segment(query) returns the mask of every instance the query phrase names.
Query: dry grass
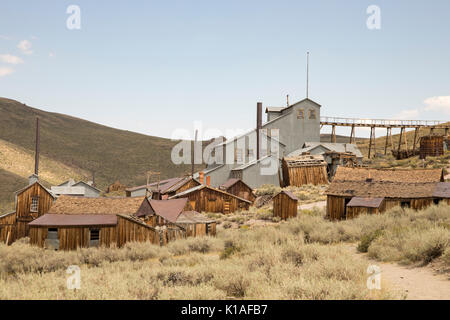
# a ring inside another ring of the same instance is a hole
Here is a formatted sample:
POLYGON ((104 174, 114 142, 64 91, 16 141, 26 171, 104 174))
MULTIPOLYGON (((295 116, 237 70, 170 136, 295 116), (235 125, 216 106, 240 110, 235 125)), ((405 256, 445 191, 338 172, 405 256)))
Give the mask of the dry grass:
POLYGON ((379 299, 400 298, 382 290, 375 294, 366 288, 367 266, 363 259, 356 259, 345 244, 358 242, 377 232, 377 236, 365 242, 369 254, 376 259, 409 263, 426 263, 437 259, 450 266, 450 207, 442 204, 419 212, 397 208, 383 215, 362 216, 348 221, 334 222, 323 219, 324 211, 317 209, 301 211, 300 217, 265 227, 220 229, 216 238, 190 238, 170 243, 166 248, 143 243, 131 243, 120 249, 84 249, 72 252, 55 252, 32 247, 22 240, 9 247, 0 244, 0 299, 222 299, 227 298, 250 299, 379 299), (82 288, 76 292, 66 289, 66 267, 73 264, 81 266, 82 288))

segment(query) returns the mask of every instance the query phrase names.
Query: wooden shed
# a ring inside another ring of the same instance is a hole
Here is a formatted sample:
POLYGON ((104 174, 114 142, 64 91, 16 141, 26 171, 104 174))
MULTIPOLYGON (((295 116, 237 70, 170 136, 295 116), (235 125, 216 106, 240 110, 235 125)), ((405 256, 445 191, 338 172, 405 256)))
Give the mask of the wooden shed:
POLYGON ((188 198, 190 207, 197 212, 218 212, 226 214, 234 212, 238 210, 247 210, 252 203, 251 201, 239 197, 219 189, 204 185, 199 185, 199 186, 189 189, 170 198, 170 199, 177 198, 188 198))
POLYGON ((352 218, 356 217, 361 214, 378 214, 384 211, 384 198, 371 198, 357 197, 353 197, 347 205, 347 213, 346 218, 352 218))
POLYGON ((219 189, 244 199, 251 201, 252 203, 255 201, 256 197, 254 193, 253 194, 253 189, 243 182, 241 179, 231 178, 219 187, 219 189))
POLYGON ((290 192, 284 190, 274 196, 273 201, 273 217, 279 217, 283 220, 289 219, 297 216, 298 208, 298 199, 295 195, 290 192))
POLYGON ((0 215, 0 243, 10 244, 15 241, 16 237, 16 214, 15 212, 11 212, 6 214, 0 215))
POLYGON ((435 156, 440 156, 444 154, 444 136, 432 135, 428 135, 430 136, 422 136, 420 139, 420 159, 424 159, 428 156, 437 157, 435 156))
POLYGON ((283 158, 282 164, 283 180, 284 186, 300 186, 308 184, 318 185, 321 184, 328 184, 327 164, 322 155, 300 155, 295 157, 287 157, 283 158))
POLYGON ((30 184, 24 188, 15 193, 16 230, 16 239, 29 236, 28 223, 45 214, 49 211, 56 197, 37 180, 37 176, 30 176, 30 184), (35 178, 33 183, 33 177, 35 178))
POLYGON ((61 196, 47 214, 29 223, 30 233, 30 243, 43 247, 65 250, 72 250, 82 247, 105 246, 120 246, 129 241, 147 241, 154 244, 165 244, 176 239, 185 237, 186 233, 182 227, 174 225, 161 227, 152 227, 139 220, 136 216, 153 212, 149 203, 145 197, 127 198, 86 198, 61 196))

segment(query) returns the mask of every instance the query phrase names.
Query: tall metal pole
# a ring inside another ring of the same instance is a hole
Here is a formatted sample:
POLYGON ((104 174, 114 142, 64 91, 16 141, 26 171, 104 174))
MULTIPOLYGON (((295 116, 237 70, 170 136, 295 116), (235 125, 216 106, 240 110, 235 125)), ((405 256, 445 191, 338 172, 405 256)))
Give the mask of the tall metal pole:
POLYGON ((36 121, 36 135, 35 154, 35 175, 38 176, 39 172, 39 161, 40 143, 40 126, 39 119, 37 116, 36 121))
POLYGON ((306 98, 309 98, 309 52, 307 52, 307 75, 306 92, 306 98))

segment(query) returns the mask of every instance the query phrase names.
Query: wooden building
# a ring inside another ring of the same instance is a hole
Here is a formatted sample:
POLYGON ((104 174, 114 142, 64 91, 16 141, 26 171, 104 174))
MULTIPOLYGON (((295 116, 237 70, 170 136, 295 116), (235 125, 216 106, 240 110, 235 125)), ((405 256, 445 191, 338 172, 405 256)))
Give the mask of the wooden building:
POLYGON ((295 195, 290 192, 284 190, 274 196, 273 201, 273 217, 279 217, 283 220, 289 219, 297 216, 298 208, 298 199, 295 195))
POLYGON ((51 207, 56 197, 38 181, 38 177, 33 174, 30 178, 30 184, 24 188, 15 193, 16 230, 16 239, 29 236, 28 223, 41 216, 47 213, 51 207))
MULTIPOLYGON (((326 192, 327 198, 327 217, 332 220, 338 220, 350 218, 357 214, 362 213, 362 205, 357 209, 352 208, 349 215, 348 205, 354 197, 363 198, 380 198, 384 199, 383 204, 375 213, 380 213, 397 206, 419 210, 428 206, 434 203, 433 193, 437 182, 416 183, 386 182, 367 180, 369 181, 333 181, 326 192)), ((367 211, 372 206, 367 206, 365 210, 367 211)))
POLYGON ((384 211, 384 198, 372 198, 354 197, 347 203, 347 211, 346 218, 352 218, 356 217, 361 214, 378 214, 384 211))
POLYGON ((326 192, 327 196, 327 217, 333 220, 337 220, 351 218, 363 213, 381 213, 396 206, 406 207, 419 210, 436 202, 434 195, 436 185, 444 180, 442 169, 419 169, 415 170, 399 169, 385 169, 351 168, 339 167, 331 184, 326 192))
POLYGON ((161 227, 152 227, 139 220, 136 216, 151 213, 152 209, 149 202, 145 197, 129 198, 86 198, 61 196, 52 207, 49 213, 29 223, 30 233, 30 243, 43 247, 64 250, 73 250, 81 247, 114 246, 121 246, 128 241, 145 241, 155 244, 163 245, 170 241, 185 237, 186 233, 182 227, 174 225, 161 227))
POLYGON ((16 236, 15 231, 16 233, 16 216, 15 212, 11 212, 6 214, 0 215, 0 243, 10 244, 15 241, 16 236))
POLYGON ((327 164, 322 155, 301 155, 294 157, 287 157, 283 158, 282 162, 283 182, 284 186, 299 186, 310 184, 316 185, 323 184, 328 184, 327 164))
POLYGON ((435 156, 440 156, 444 154, 444 136, 432 135, 428 135, 430 136, 424 136, 420 138, 420 159, 424 159, 428 156, 437 157, 435 156))
POLYGON ((206 185, 199 185, 199 186, 189 189, 183 192, 179 193, 169 199, 178 198, 188 198, 190 207, 197 212, 220 212, 226 214, 234 212, 238 210, 247 210, 252 203, 251 201, 242 198, 219 189, 213 188, 206 185))
POLYGON ((255 201, 256 197, 253 191, 254 190, 242 181, 242 180, 234 178, 231 178, 219 187, 219 189, 239 197, 250 201, 253 203, 255 201))

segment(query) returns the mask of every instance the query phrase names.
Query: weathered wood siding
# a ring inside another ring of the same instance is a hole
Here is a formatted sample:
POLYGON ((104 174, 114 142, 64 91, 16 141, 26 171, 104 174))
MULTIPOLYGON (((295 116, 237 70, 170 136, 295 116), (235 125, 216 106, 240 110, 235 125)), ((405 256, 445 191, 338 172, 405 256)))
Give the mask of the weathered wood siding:
POLYGON ((310 184, 316 185, 323 184, 328 184, 328 177, 327 170, 325 165, 315 166, 293 167, 289 167, 283 160, 283 178, 284 186, 299 186, 310 184))
POLYGON ((367 214, 380 214, 380 210, 377 208, 357 207, 347 207, 347 212, 346 219, 350 219, 355 218, 360 215, 367 214))
POLYGON ((351 198, 340 197, 336 196, 329 196, 331 195, 327 196, 327 212, 326 216, 331 220, 338 220, 343 219, 345 218, 346 208, 346 198, 349 202, 351 198))
POLYGON ((194 210, 198 212, 218 212, 226 214, 234 212, 241 209, 243 210, 247 210, 250 204, 237 198, 219 191, 213 189, 205 188, 199 190, 193 191, 185 196, 189 199, 188 203, 192 208, 194 210))
POLYGON ((287 195, 283 193, 280 193, 274 197, 273 202, 273 216, 275 217, 279 217, 284 220, 297 216, 298 208, 298 201, 291 198, 287 195))
POLYGON ((123 246, 127 242, 149 242, 153 244, 160 245, 160 236, 159 232, 154 228, 150 226, 146 226, 139 224, 118 215, 117 234, 117 243, 119 247, 123 246))
POLYGON ((34 183, 18 194, 17 195, 16 207, 17 219, 17 238, 27 237, 29 233, 28 223, 37 218, 48 212, 52 205, 54 200, 50 193, 46 190, 38 183, 34 183), (36 197, 34 196, 39 196, 38 208, 38 212, 31 212, 32 197, 36 197))
POLYGON ((15 212, 12 213, 3 215, 0 219, 0 243, 10 244, 14 242, 16 238, 16 216, 15 212))
POLYGON ((210 236, 215 236, 216 234, 216 224, 217 223, 214 222, 210 223, 202 223, 190 224, 186 223, 179 224, 186 229, 186 236, 189 237, 189 236, 196 237, 209 235, 210 236))
POLYGON ((254 194, 253 195, 253 190, 241 181, 239 181, 224 191, 237 196, 244 199, 254 202, 256 198, 254 194))

